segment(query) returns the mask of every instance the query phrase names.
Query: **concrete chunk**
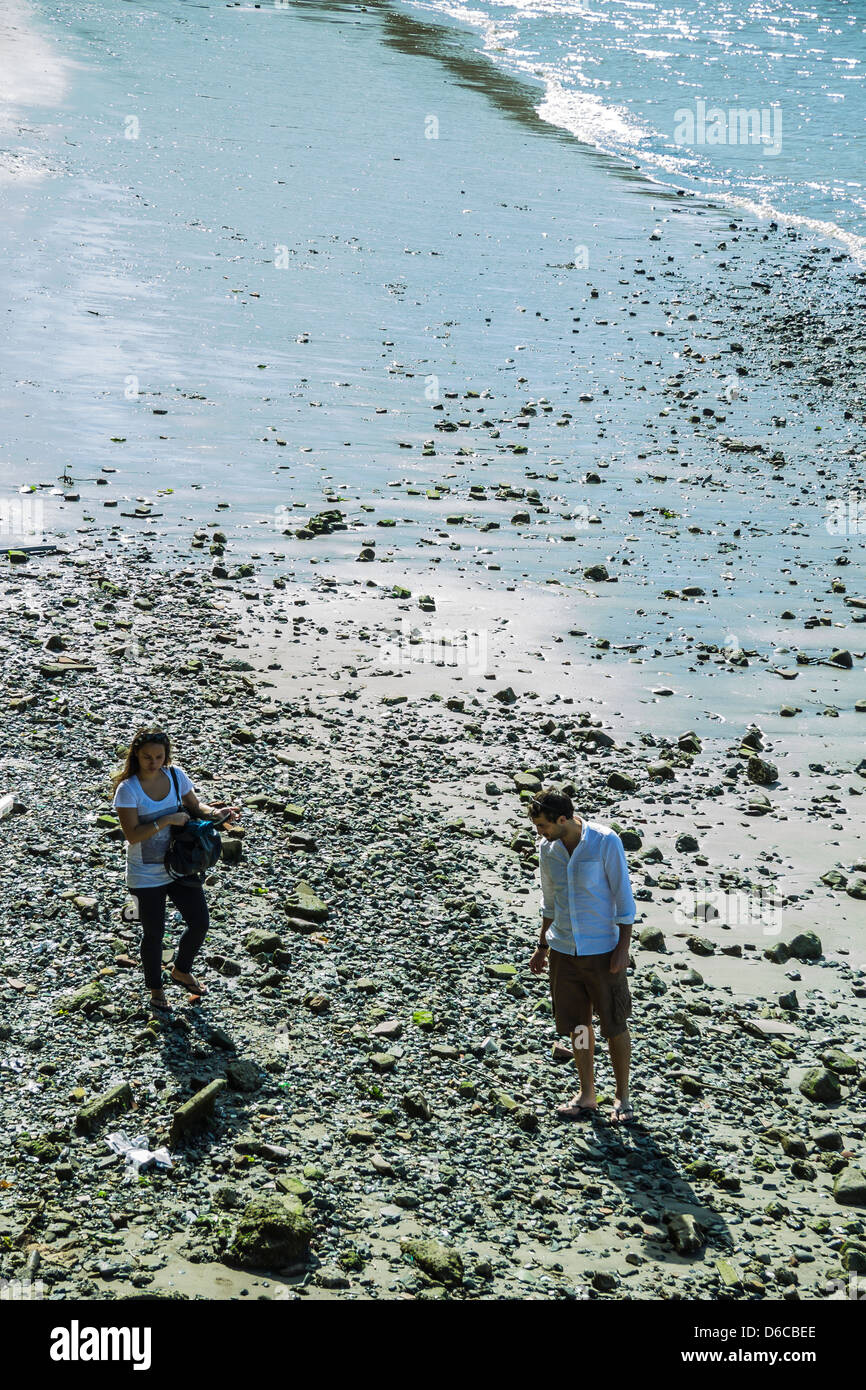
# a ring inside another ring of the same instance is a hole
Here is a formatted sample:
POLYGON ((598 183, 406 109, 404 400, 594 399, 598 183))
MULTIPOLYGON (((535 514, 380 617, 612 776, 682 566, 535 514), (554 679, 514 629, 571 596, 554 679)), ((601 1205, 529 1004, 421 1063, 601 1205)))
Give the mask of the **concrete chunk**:
POLYGON ((75 1124, 75 1133, 80 1134, 91 1134, 106 1120, 126 1111, 133 1105, 133 1095, 130 1083, 124 1082, 84 1105, 77 1114, 75 1124))
POLYGON ((187 1132, 205 1122, 211 1118, 216 1100, 219 1094, 227 1085, 225 1078, 217 1078, 195 1094, 174 1113, 169 1138, 169 1147, 172 1148, 187 1132))

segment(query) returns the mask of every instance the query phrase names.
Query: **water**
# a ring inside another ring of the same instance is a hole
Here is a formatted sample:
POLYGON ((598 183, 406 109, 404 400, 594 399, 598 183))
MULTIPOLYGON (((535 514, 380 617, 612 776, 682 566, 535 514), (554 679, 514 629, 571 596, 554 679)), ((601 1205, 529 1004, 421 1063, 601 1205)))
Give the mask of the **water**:
POLYGON ((448 0, 419 0, 410 8, 475 28, 484 52, 500 65, 539 82, 538 113, 545 120, 680 187, 703 190, 733 206, 776 216, 836 238, 859 260, 866 258, 866 194, 863 175, 866 57, 866 9, 861 0, 822 0, 806 6, 787 0, 701 0, 683 5, 639 0, 482 0, 464 5, 448 0), (700 102, 726 116, 699 127, 700 102), (741 127, 730 111, 757 112, 757 119, 741 127))

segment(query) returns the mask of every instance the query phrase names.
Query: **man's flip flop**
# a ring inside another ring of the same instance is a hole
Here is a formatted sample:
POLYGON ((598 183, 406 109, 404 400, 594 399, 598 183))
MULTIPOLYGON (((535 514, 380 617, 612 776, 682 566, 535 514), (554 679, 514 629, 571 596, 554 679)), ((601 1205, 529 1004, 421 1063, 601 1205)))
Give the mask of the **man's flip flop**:
POLYGON ((611 1110, 609 1118, 613 1123, 620 1124, 628 1124, 637 1122, 633 1108, 628 1104, 621 1106, 616 1106, 611 1110))
POLYGON ((559 1118, 569 1120, 585 1120, 588 1116, 598 1113, 598 1106, 573 1105, 571 1106, 562 1106, 558 1107, 556 1112, 559 1118))

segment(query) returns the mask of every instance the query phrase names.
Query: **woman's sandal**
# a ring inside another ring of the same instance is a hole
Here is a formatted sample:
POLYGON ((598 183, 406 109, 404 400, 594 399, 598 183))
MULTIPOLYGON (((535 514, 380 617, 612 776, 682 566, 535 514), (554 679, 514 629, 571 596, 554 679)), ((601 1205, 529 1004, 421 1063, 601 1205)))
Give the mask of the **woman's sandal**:
POLYGON ((185 981, 177 977, 173 972, 173 967, 169 978, 176 984, 182 988, 186 989, 190 995, 197 997, 203 995, 206 991, 193 976, 190 975, 189 980, 185 981))
POLYGON ((150 1007, 154 1011, 162 1013, 171 1013, 171 1006, 168 1002, 163 989, 157 993, 151 995, 150 1007))

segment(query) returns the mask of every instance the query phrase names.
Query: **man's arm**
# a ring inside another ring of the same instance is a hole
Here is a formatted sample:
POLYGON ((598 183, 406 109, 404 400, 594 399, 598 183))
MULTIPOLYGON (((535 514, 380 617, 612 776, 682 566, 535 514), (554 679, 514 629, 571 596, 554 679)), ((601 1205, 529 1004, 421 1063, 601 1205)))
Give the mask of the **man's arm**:
POLYGON ((555 895, 554 884, 543 848, 539 848, 539 863, 542 894, 542 921, 541 938, 539 944, 543 949, 547 949, 546 936, 547 931, 553 921, 555 913, 555 895))
POLYGON ((636 910, 624 848, 618 835, 612 834, 605 838, 602 857, 611 894, 614 902, 615 920, 619 928, 619 939, 611 958, 611 971, 616 974, 628 964, 632 931, 636 910))
POLYGON ((539 850, 539 862, 542 891, 542 922, 540 938, 530 961, 530 969, 532 973, 539 974, 543 970, 549 949, 546 939, 547 931, 552 923, 555 909, 554 889, 544 857, 539 850))

